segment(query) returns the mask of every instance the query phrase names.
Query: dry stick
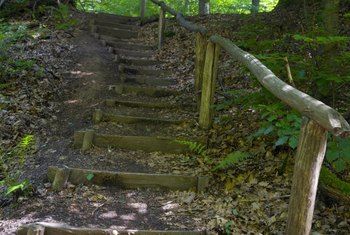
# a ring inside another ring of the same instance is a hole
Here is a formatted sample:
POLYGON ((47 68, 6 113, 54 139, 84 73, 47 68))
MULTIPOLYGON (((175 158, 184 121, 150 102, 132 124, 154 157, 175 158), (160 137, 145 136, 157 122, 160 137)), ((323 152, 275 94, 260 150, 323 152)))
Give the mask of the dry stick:
POLYGON ((294 86, 295 88, 295 84, 292 76, 290 65, 287 57, 284 57, 284 61, 286 62, 286 66, 285 64, 286 67, 288 79, 290 84, 294 86))

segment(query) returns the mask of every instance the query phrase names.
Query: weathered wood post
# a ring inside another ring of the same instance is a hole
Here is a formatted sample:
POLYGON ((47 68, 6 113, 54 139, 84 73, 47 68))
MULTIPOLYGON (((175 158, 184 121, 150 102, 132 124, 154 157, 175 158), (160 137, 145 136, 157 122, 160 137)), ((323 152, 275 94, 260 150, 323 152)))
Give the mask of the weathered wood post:
POLYGON ((165 16, 166 12, 162 9, 164 8, 160 8, 159 24, 158 41, 158 49, 160 50, 163 44, 164 40, 165 21, 165 16))
POLYGON ((146 10, 146 1, 148 0, 140 0, 140 15, 141 21, 142 23, 145 18, 146 10))
POLYGON ((209 129, 212 125, 213 111, 213 105, 215 89, 216 79, 217 77, 218 63, 220 51, 220 45, 210 42, 209 42, 206 49, 205 61, 204 65, 203 78, 202 88, 201 101, 199 116, 199 124, 201 128, 205 129, 209 129))
POLYGON ((37 224, 33 224, 35 225, 31 225, 29 228, 28 226, 27 235, 44 235, 45 233, 45 227, 37 224))
POLYGON ((196 35, 195 56, 195 91, 197 95, 197 102, 198 110, 200 107, 201 93, 203 78, 203 74, 205 59, 207 43, 207 36, 204 35, 200 33, 197 33, 196 35))
POLYGON ((314 207, 317 190, 318 182, 323 160, 325 155, 327 143, 327 131, 317 123, 315 121, 304 118, 300 136, 299 143, 296 155, 296 160, 294 168, 293 179, 288 215, 287 230, 286 235, 309 235, 311 230, 314 207))

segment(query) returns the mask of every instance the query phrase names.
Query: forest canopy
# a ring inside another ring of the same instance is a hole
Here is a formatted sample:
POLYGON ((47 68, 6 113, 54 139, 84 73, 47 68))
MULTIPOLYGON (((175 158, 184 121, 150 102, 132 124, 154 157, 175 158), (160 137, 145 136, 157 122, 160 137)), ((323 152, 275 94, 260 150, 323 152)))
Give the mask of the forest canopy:
MULTIPOLYGON (((111 13, 123 15, 134 16, 138 16, 140 9, 140 1, 120 0, 79 0, 77 6, 78 8, 85 11, 94 11, 111 13)), ((223 14, 238 13, 250 13, 252 5, 252 0, 210 0, 210 12, 213 14, 219 13, 223 14)), ((163 1, 170 4, 174 9, 183 13, 187 15, 197 15, 199 6, 198 5, 198 0, 184 0, 180 1, 172 0, 167 0, 163 1)), ((278 2, 278 0, 261 0, 259 10, 262 11, 270 11, 274 9, 278 2)), ((149 16, 153 15, 157 13, 159 9, 155 5, 148 1, 146 15, 149 16)))

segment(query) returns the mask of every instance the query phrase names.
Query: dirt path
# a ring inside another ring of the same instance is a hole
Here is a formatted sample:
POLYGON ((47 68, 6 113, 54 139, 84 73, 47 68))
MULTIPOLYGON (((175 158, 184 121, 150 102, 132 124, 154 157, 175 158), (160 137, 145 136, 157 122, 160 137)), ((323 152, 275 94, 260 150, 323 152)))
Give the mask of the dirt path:
POLYGON ((67 91, 64 99, 59 101, 60 105, 57 115, 57 122, 48 124, 52 134, 47 138, 40 138, 38 152, 28 163, 26 171, 31 180, 37 188, 37 196, 26 198, 21 198, 18 204, 12 207, 6 207, 3 212, 4 216, 0 222, 0 234, 12 234, 20 225, 36 222, 50 222, 63 223, 73 226, 126 229, 191 230, 202 229, 195 226, 193 219, 187 216, 180 216, 176 214, 179 204, 166 200, 166 191, 159 189, 142 189, 126 190, 115 187, 86 186, 68 184, 68 188, 58 193, 52 191, 46 177, 46 173, 49 166, 64 166, 88 169, 129 172, 150 173, 157 171, 156 164, 148 164, 156 159, 157 155, 140 151, 126 150, 111 148, 100 148, 96 147, 86 153, 72 147, 74 132, 92 126, 92 113, 94 109, 103 106, 104 99, 110 98, 112 93, 106 87, 117 82, 117 67, 110 52, 86 31, 79 31, 71 42, 75 49, 75 63, 67 73, 67 91), (144 162, 147 158, 150 162, 144 162))

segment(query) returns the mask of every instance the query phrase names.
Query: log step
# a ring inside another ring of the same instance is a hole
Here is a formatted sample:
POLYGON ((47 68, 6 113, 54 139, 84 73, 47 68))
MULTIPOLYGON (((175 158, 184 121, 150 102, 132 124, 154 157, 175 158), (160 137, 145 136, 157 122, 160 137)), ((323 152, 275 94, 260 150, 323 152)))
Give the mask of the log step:
POLYGON ((110 37, 125 39, 137 38, 138 36, 138 32, 134 31, 127 30, 121 29, 111 28, 109 27, 97 26, 96 31, 98 34, 112 36, 110 37))
POLYGON ((129 107, 151 108, 154 109, 173 109, 182 108, 182 106, 178 104, 169 103, 159 102, 145 102, 131 101, 127 101, 115 99, 108 99, 105 101, 105 105, 109 107, 114 107, 118 105, 121 105, 129 107))
POLYGON ((145 45, 137 43, 130 43, 122 41, 113 40, 109 39, 105 39, 107 43, 107 45, 111 46, 115 48, 119 48, 132 50, 139 51, 151 51, 156 49, 156 47, 155 46, 145 45))
POLYGON ((152 118, 142 117, 133 116, 121 115, 113 114, 104 112, 100 109, 96 109, 93 115, 93 120, 95 124, 97 124, 101 122, 113 122, 131 124, 139 123, 160 124, 179 125, 188 121, 184 120, 172 120, 152 118))
POLYGON ((73 235, 71 234, 78 235, 109 235, 113 234, 124 235, 180 235, 203 235, 207 234, 206 231, 171 231, 149 230, 126 230, 106 229, 90 228, 86 228, 72 227, 64 224, 41 222, 33 224, 28 224, 20 227, 17 231, 16 235, 22 235, 35 234, 37 233, 29 233, 35 231, 44 231, 41 233, 36 234, 54 235, 73 235))
POLYGON ((118 48, 111 47, 112 49, 112 51, 111 52, 118 55, 124 57, 122 56, 135 57, 148 58, 152 57, 155 53, 152 51, 141 51, 133 50, 118 48))
POLYGON ((128 83, 132 83, 141 85, 156 86, 169 86, 174 85, 178 82, 176 80, 167 78, 162 78, 144 75, 137 75, 121 74, 121 76, 120 78, 122 82, 128 83))
MULTIPOLYGON (((135 173, 124 172, 102 171, 86 169, 72 168, 67 168, 68 182, 77 185, 81 184, 86 185, 94 185, 115 187, 119 187, 123 189, 152 188, 159 188, 169 190, 173 190, 203 192, 208 185, 209 181, 208 177, 200 176, 181 175, 165 174, 157 174, 135 173), (92 178, 87 177, 89 174, 92 178)), ((47 175, 50 182, 54 181, 56 177, 56 174, 62 170, 61 168, 50 166, 47 175)))
POLYGON ((158 76, 162 75, 166 76, 170 76, 171 74, 171 72, 170 71, 162 70, 158 70, 150 68, 142 68, 134 66, 123 66, 123 72, 127 74, 141 75, 158 76))
POLYGON ((139 24, 140 20, 140 17, 132 17, 116 15, 112 14, 104 13, 97 13, 99 14, 94 14, 94 19, 95 19, 101 22, 114 22, 122 24, 131 24, 136 25, 134 24, 139 24))
POLYGON ((95 133, 93 130, 89 130, 85 131, 76 131, 74 135, 74 148, 82 148, 83 150, 87 150, 93 146, 101 147, 103 148, 112 147, 133 150, 141 150, 147 152, 158 152, 179 154, 189 152, 189 147, 181 143, 175 138, 162 137, 146 136, 125 136, 106 134, 95 133))
POLYGON ((159 97, 174 96, 179 94, 179 92, 175 90, 165 89, 166 88, 148 87, 144 87, 128 85, 120 84, 122 85, 113 85, 109 87, 110 90, 114 90, 117 94, 121 95, 122 94, 130 94, 142 96, 159 97))
POLYGON ((117 56, 116 55, 115 62, 131 65, 138 66, 149 66, 160 65, 164 63, 160 61, 152 59, 132 58, 117 56))
POLYGON ((127 30, 136 31, 140 30, 140 27, 136 25, 127 24, 123 24, 115 22, 102 21, 99 19, 95 19, 93 22, 94 25, 99 26, 114 28, 127 30))

